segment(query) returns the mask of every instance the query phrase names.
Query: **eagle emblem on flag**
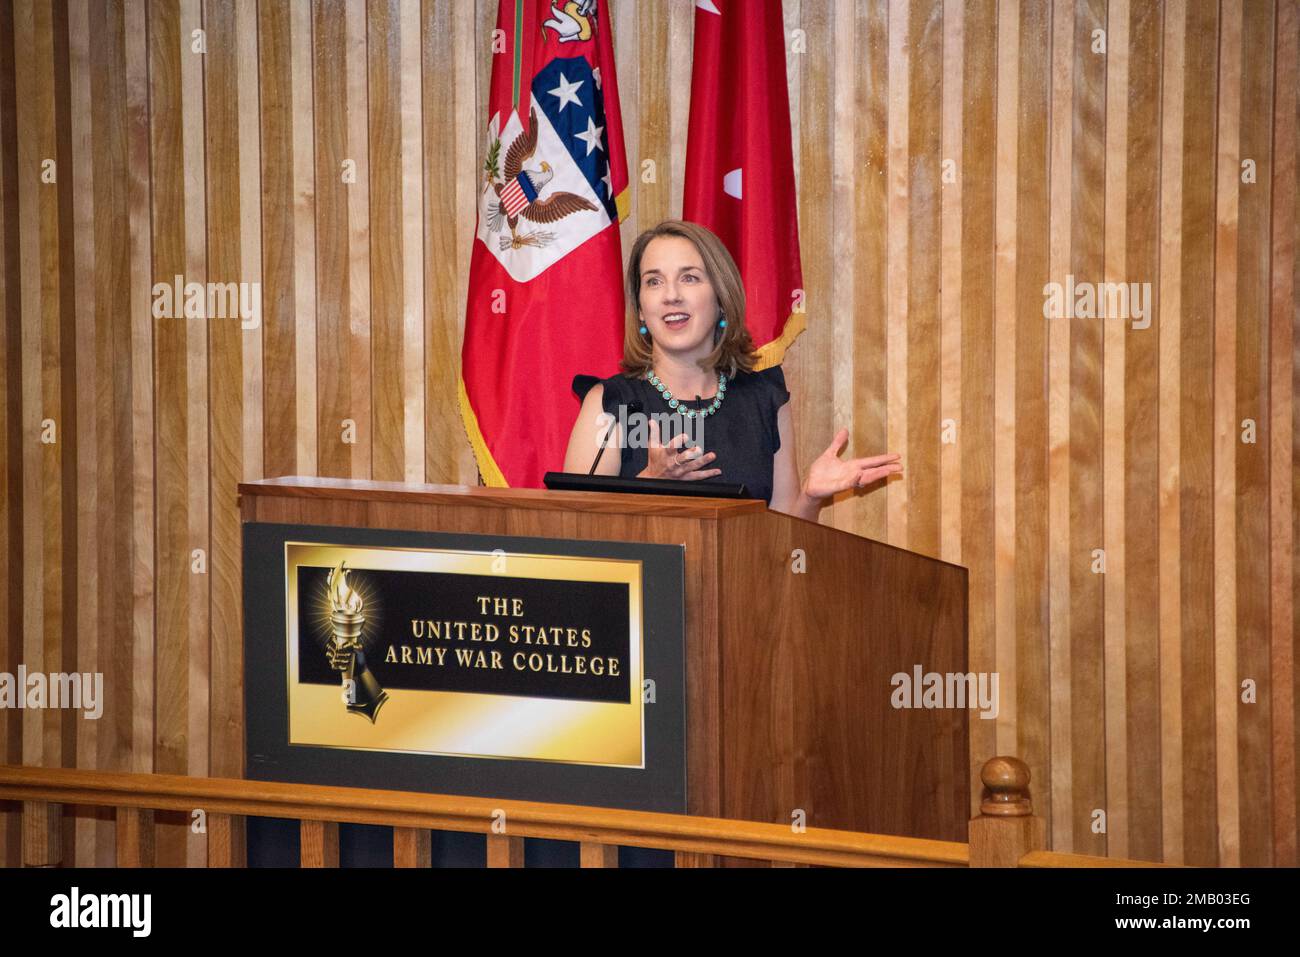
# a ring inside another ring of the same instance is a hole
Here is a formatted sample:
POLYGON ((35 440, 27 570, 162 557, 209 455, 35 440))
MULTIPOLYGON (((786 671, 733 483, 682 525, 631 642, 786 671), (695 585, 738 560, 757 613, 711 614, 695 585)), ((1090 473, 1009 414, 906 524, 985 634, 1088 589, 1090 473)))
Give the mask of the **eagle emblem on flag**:
POLYGON ((500 236, 500 250, 518 249, 525 245, 544 246, 555 240, 554 234, 543 229, 521 234, 517 228, 521 218, 536 224, 551 224, 580 211, 598 209, 595 205, 582 196, 566 191, 556 191, 542 199, 541 193, 555 177, 555 171, 546 160, 531 169, 524 165, 533 158, 538 146, 538 123, 536 109, 531 108, 529 127, 514 138, 506 152, 503 175, 495 168, 500 154, 500 138, 493 140, 487 163, 488 185, 496 194, 496 203, 488 202, 488 228, 493 233, 499 233, 508 224, 510 237, 500 236))

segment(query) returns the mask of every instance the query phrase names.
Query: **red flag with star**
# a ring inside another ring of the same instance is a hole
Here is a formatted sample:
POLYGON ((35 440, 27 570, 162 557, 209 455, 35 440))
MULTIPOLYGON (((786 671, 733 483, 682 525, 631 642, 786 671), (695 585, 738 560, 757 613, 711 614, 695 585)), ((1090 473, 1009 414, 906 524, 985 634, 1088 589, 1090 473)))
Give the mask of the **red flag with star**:
POLYGON ((805 322, 782 9, 780 3, 743 0, 697 0, 683 218, 707 226, 724 242, 740 269, 746 292, 746 323, 760 354, 759 369, 779 364, 789 343, 803 330, 805 322))
POLYGON ((462 417, 484 482, 491 486, 540 487, 545 471, 561 469, 571 427, 579 407, 570 389, 575 374, 614 375, 622 357, 624 302, 619 224, 627 215, 629 195, 608 5, 604 0, 499 0, 497 26, 506 48, 494 56, 488 107, 486 158, 478 180, 478 224, 472 250, 459 387, 462 417))

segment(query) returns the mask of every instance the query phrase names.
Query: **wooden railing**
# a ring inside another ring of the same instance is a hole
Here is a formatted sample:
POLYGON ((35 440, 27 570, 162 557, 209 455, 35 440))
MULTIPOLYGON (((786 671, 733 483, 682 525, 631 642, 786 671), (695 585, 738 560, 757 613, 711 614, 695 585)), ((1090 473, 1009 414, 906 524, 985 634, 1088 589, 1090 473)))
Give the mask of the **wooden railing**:
POLYGON ((246 817, 290 818, 300 821, 302 866, 338 866, 340 822, 393 826, 395 867, 429 866, 431 858, 431 830, 485 833, 488 867, 522 867, 525 837, 579 842, 582 867, 616 867, 619 845, 676 851, 678 866, 708 866, 719 856, 767 861, 777 865, 974 867, 1133 866, 1144 863, 1046 852, 1044 821, 1033 816, 1028 796, 1028 767, 1015 758, 994 758, 982 769, 987 795, 969 830, 970 844, 763 823, 646 812, 454 796, 255 781, 68 769, 0 766, 0 801, 22 801, 22 865, 55 867, 61 863, 62 805, 115 808, 117 864, 122 867, 150 866, 153 861, 153 812, 204 812, 208 836, 209 867, 243 866, 246 817))

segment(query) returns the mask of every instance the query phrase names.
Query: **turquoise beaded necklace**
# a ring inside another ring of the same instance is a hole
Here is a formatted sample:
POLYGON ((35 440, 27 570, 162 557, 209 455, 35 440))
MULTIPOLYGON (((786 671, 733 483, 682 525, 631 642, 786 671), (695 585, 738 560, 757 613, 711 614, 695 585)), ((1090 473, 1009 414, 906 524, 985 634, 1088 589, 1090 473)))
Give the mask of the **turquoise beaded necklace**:
POLYGON ((702 409, 687 409, 667 388, 652 370, 648 380, 658 391, 671 408, 689 418, 702 417, 712 415, 718 410, 724 399, 727 386, 727 379, 725 374, 719 373, 717 394, 710 405, 702 409))

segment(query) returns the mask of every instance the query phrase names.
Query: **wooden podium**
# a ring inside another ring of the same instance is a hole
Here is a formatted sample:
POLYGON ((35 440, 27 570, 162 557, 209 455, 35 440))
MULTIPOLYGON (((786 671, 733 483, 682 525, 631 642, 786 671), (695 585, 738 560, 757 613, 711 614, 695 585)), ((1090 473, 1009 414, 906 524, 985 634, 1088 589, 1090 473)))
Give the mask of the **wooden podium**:
POLYGON ((967 672, 967 570, 838 530, 770 511, 763 502, 285 477, 240 485, 242 521, 684 545, 688 811, 693 814, 965 842, 969 808, 968 710, 957 708, 894 708, 892 675, 967 672))

